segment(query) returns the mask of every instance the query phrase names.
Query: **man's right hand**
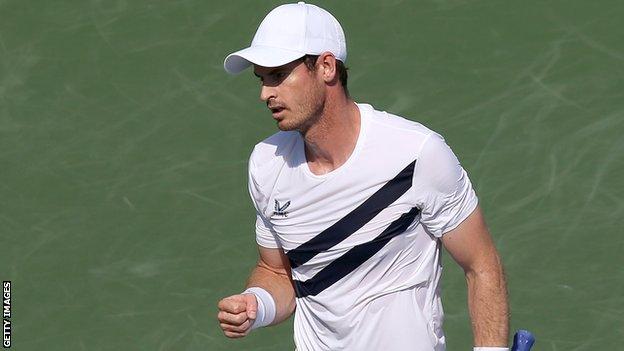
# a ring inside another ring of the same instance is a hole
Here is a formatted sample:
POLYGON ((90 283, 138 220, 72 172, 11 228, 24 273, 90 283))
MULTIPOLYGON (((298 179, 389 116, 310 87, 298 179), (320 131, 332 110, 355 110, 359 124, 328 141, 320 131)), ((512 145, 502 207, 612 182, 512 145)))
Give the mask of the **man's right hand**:
POLYGON ((255 294, 246 293, 244 294, 232 295, 221 300, 218 304, 219 312, 217 317, 220 323, 220 326, 226 336, 230 338, 238 338, 246 336, 249 332, 256 318, 257 306, 258 306, 255 294))

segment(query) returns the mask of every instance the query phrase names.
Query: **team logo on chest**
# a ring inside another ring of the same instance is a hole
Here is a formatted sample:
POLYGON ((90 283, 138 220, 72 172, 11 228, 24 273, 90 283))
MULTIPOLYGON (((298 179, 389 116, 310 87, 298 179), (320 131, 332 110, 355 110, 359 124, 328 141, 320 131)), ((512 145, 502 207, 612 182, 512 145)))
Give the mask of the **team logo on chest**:
POLYGON ((291 201, 287 201, 285 204, 281 205, 280 204, 278 200, 274 200, 275 204, 274 205, 274 209, 273 216, 289 217, 288 216, 288 211, 285 210, 290 206, 291 201))

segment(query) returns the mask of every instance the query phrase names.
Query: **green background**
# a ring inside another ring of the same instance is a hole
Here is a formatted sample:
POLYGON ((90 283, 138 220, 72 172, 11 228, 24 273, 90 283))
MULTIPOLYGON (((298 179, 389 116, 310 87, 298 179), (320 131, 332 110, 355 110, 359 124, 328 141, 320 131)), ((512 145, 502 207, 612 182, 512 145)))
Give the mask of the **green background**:
MULTIPOLYGON (((227 340, 215 321, 217 300, 241 290, 256 258, 252 208, 246 191, 246 161, 253 145, 277 129, 259 98, 259 82, 249 73, 229 77, 221 67, 226 54, 248 45, 259 22, 278 1, 48 1, 0 0, 0 278, 13 281, 13 350, 292 350, 292 322, 258 331, 242 340, 227 340)), ((538 337, 535 350, 616 350, 624 336, 624 61, 624 2, 619 0, 517 1, 471 0, 371 1, 318 1, 342 22, 348 41, 351 95, 358 101, 416 120, 443 134, 471 175, 508 272, 513 328, 530 328, 538 337)), ((447 257, 443 288, 448 350, 467 350, 472 346, 462 271, 447 257)))

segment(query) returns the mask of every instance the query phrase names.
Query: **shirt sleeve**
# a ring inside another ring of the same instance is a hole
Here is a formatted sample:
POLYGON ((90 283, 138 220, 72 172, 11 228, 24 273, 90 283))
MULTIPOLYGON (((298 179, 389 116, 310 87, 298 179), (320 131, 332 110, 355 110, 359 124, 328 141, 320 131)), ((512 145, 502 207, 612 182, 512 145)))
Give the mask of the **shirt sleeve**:
POLYGON ((414 175, 414 189, 418 204, 421 209, 421 222, 430 234, 439 237, 454 229, 474 211, 478 203, 478 199, 466 172, 453 152, 441 136, 433 132, 424 143, 416 164, 414 175))
POLYGON ((262 216, 258 214, 256 217, 256 240, 257 244, 263 247, 270 248, 280 248, 281 246, 274 232, 271 228, 270 224, 262 216))
POLYGON ((256 173, 258 170, 253 161, 253 153, 250 159, 248 169, 248 188, 251 199, 256 211, 256 222, 255 226, 256 236, 256 241, 258 245, 268 248, 280 248, 281 246, 275 232, 272 227, 269 221, 264 214, 267 205, 268 199, 262 190, 261 184, 257 180, 256 173))

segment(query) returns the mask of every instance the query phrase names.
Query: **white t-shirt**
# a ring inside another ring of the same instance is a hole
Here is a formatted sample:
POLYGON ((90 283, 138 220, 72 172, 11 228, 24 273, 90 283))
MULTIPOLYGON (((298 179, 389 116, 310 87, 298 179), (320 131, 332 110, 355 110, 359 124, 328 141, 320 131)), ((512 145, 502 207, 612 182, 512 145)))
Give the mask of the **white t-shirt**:
POLYGON ((255 146, 249 165, 249 190, 257 211, 256 240, 259 245, 270 248, 282 248, 289 258, 297 293, 294 326, 294 339, 298 351, 341 350, 445 350, 445 341, 442 326, 443 313, 440 300, 439 285, 441 270, 439 237, 459 225, 476 207, 477 199, 467 174, 441 136, 420 124, 374 109, 370 105, 358 104, 361 117, 361 128, 354 151, 342 166, 324 175, 314 175, 307 166, 303 140, 299 132, 278 132, 255 146))

